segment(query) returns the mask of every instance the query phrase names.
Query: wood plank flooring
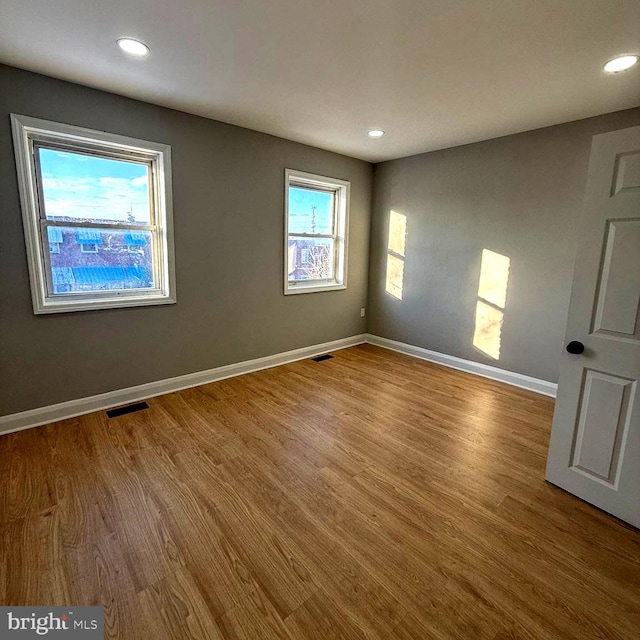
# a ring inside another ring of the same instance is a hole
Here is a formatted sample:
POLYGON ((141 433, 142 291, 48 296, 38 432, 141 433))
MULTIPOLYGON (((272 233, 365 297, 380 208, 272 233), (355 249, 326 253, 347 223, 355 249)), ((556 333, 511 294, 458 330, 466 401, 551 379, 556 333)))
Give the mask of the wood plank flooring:
POLYGON ((101 412, 0 438, 0 603, 12 605, 105 605, 106 637, 124 640, 189 639, 385 640, 630 639, 640 637, 640 533, 543 481, 553 400, 367 345, 335 352, 335 358, 321 362, 303 361, 149 400, 150 409, 111 419, 101 412))

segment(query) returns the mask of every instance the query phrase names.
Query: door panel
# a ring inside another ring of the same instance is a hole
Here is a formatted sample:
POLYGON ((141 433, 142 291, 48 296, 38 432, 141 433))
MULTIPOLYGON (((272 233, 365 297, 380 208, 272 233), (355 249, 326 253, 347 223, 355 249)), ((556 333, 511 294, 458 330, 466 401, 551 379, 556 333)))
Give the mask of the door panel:
POLYGON ((594 327, 594 331, 623 334, 636 339, 640 338, 638 318, 640 305, 640 219, 634 220, 612 220, 608 222, 603 262, 594 327))
POLYGON ((618 157, 616 161, 615 177, 614 184, 613 195, 624 189, 640 189, 640 153, 633 153, 623 154, 618 157))
POLYGON ((624 454, 623 446, 630 415, 630 403, 635 391, 635 383, 625 379, 595 371, 586 370, 577 425, 575 444, 572 459, 572 465, 586 474, 612 485, 617 484, 620 456, 624 454))
POLYGON ((546 476, 548 480, 626 521, 640 528, 640 414, 637 381, 640 377, 640 127, 598 135, 593 138, 578 250, 576 258, 565 344, 575 339, 586 346, 582 355, 573 355, 563 352, 546 476))

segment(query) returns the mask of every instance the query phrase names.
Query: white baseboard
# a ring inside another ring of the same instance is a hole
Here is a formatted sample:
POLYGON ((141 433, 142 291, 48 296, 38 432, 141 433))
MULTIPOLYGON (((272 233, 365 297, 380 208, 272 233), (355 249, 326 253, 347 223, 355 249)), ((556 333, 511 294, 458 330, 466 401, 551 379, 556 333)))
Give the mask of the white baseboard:
POLYGON ((366 334, 366 341, 371 344, 435 363, 448 367, 491 379, 551 397, 556 397, 557 389, 557 384, 473 361, 460 358, 370 334, 366 334))
POLYGON ((0 435, 30 428, 141 400, 237 376, 320 355, 329 351, 334 351, 366 342, 366 334, 361 334, 321 344, 313 345, 273 355, 193 373, 70 401, 0 417, 0 435))
POLYGON ((396 341, 370 334, 363 334, 255 359, 127 388, 0 417, 0 435, 34 427, 141 400, 273 367, 363 343, 368 343, 445 366, 502 382, 551 397, 556 397, 557 385, 550 382, 396 341))

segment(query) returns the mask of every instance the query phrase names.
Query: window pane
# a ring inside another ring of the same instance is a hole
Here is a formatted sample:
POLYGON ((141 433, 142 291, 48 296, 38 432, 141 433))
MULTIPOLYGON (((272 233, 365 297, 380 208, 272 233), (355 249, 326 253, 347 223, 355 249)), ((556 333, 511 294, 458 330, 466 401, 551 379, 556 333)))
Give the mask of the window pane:
POLYGON ((288 212, 289 218, 289 233, 308 233, 333 234, 334 193, 330 192, 289 186, 289 208, 288 212))
POLYGON ((38 147, 46 218, 62 222, 83 220, 107 223, 117 222, 135 224, 150 224, 150 194, 148 178, 149 168, 147 164, 66 151, 58 149, 38 147))
POLYGON ((152 232, 146 231, 136 231, 112 229, 48 227, 46 237, 49 246, 51 273, 54 294, 81 292, 122 290, 154 288, 152 232))
POLYGON ((330 280, 334 279, 334 239, 319 238, 289 237, 288 246, 288 281, 330 280))

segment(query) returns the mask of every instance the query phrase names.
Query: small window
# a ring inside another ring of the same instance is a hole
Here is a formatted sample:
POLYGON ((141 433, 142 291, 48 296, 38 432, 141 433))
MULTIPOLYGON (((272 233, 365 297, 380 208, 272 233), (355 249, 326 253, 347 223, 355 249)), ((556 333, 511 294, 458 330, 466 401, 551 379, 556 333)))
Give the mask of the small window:
POLYGON ((16 115, 11 115, 34 309, 36 314, 168 303, 175 302, 171 192, 170 146, 16 115))
POLYGON ((306 293, 346 288, 346 272, 347 238, 350 182, 286 169, 285 216, 285 294, 306 293))

